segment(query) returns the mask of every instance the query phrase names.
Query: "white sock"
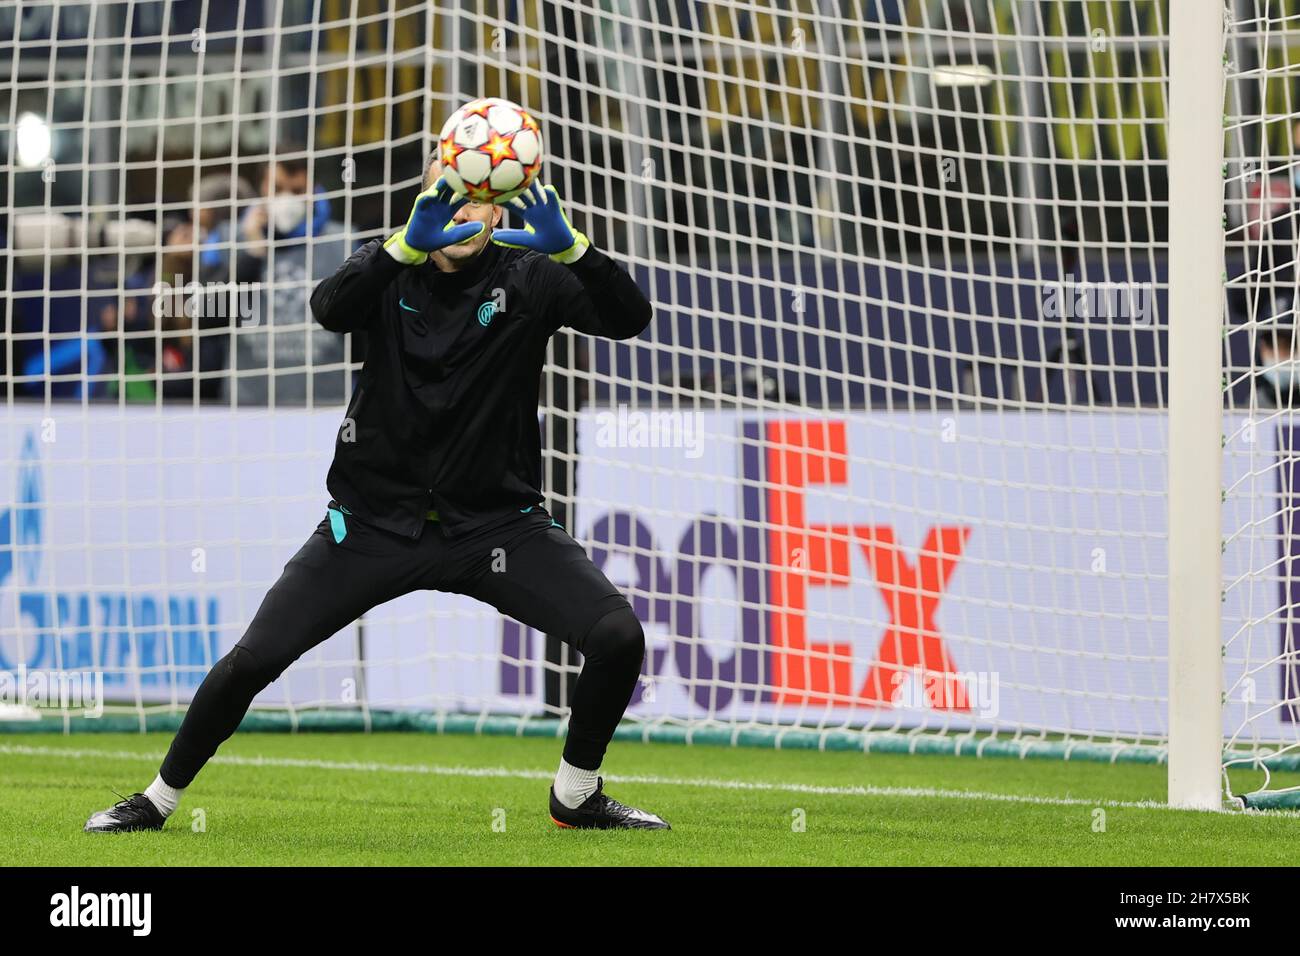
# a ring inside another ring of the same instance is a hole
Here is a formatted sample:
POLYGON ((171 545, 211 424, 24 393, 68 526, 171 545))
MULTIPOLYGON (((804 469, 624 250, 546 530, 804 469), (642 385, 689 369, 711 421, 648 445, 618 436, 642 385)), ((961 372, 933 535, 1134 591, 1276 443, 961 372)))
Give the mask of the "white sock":
POLYGON ((167 785, 159 774, 144 792, 165 819, 177 809, 184 788, 177 789, 167 785))
POLYGON ((581 769, 570 764, 562 758, 554 783, 554 788, 557 799, 567 808, 576 809, 596 791, 598 779, 598 771, 581 769))

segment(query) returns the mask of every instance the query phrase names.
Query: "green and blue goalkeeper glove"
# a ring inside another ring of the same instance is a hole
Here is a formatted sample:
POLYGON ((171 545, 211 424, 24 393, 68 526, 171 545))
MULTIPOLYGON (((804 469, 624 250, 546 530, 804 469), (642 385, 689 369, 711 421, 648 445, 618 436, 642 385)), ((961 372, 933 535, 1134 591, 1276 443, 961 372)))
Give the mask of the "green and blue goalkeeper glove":
POLYGON ((483 224, 478 222, 451 225, 452 218, 469 199, 462 198, 453 202, 454 192, 440 177, 435 184, 417 196, 407 224, 385 242, 385 248, 399 261, 411 264, 423 262, 431 252, 474 238, 484 229, 483 224))
POLYGON ((578 260, 590 246, 590 240, 582 233, 574 229, 561 207, 557 191, 553 186, 541 187, 536 183, 509 203, 520 210, 526 223, 526 229, 494 230, 492 241, 502 246, 530 249, 547 254, 555 261, 568 264, 578 260))

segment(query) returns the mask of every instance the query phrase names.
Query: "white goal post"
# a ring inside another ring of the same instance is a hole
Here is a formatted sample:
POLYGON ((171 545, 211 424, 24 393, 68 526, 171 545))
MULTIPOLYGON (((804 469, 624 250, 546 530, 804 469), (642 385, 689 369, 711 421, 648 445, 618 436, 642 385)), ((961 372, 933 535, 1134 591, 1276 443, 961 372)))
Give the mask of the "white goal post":
POLYGON ((1224 296, 1224 125, 1221 112, 1209 106, 1224 102, 1223 9, 1216 3, 1173 3, 1170 12, 1169 65, 1169 257, 1169 800, 1172 805, 1213 809, 1222 805, 1222 573, 1222 461, 1224 296))
MULTIPOLYGON (((1172 805, 1281 807, 1300 801, 1300 536, 1296 260, 1300 157, 1300 0, 518 0, 507 5, 376 0, 144 0, 105 4, 35 1, 0 6, 0 150, 3 323, 0 378, 0 726, 174 728, 203 675, 235 643, 281 568, 325 514, 325 470, 368 343, 319 329, 307 308, 311 289, 358 245, 405 222, 437 132, 455 108, 482 95, 517 101, 541 123, 544 169, 576 225, 629 269, 655 305, 653 324, 631 343, 557 334, 539 395, 548 509, 631 601, 647 632, 647 657, 621 738, 1167 764, 1172 805)), ((298 661, 255 702, 249 724, 562 734, 578 660, 557 641, 461 597, 419 592, 377 608, 298 661)))

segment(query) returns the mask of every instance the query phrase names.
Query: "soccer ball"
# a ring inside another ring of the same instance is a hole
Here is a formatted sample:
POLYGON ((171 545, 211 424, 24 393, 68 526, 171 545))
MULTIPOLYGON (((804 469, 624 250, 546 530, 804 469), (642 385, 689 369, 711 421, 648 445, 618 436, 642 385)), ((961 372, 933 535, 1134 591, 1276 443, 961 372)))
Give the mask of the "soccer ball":
POLYGON ((534 182, 542 164, 542 147, 539 125, 529 113, 512 102, 497 98, 482 98, 464 105, 447 120, 439 136, 439 154, 443 177, 455 193, 477 201, 504 204, 517 196, 534 182))

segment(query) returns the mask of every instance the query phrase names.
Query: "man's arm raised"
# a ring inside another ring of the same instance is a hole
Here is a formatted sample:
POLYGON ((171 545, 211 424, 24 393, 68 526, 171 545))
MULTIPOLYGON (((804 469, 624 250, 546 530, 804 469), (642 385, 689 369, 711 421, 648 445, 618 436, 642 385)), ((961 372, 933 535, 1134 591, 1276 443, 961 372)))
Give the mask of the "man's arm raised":
POLYGON ((649 301, 633 279, 618 263, 593 246, 585 235, 574 228, 563 211, 557 192, 553 186, 540 187, 537 183, 510 203, 523 213, 526 229, 495 230, 491 240, 500 245, 543 252, 552 260, 565 266, 565 271, 574 281, 561 281, 555 289, 551 312, 555 329, 564 325, 586 333, 614 339, 628 339, 637 336, 649 325, 653 310, 649 301))
POLYGON ((451 224, 451 220, 466 200, 455 200, 452 191, 440 178, 435 184, 417 196, 406 225, 382 243, 377 240, 367 243, 354 252, 338 271, 317 286, 311 298, 312 312, 317 321, 328 330, 341 333, 363 330, 376 314, 383 291, 404 267, 424 262, 433 251, 474 238, 483 230, 483 223, 451 224))

